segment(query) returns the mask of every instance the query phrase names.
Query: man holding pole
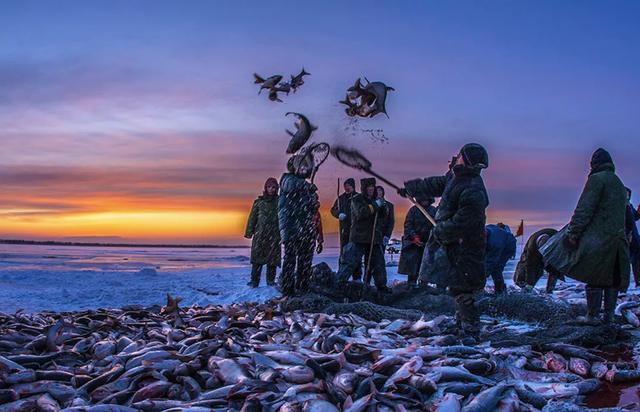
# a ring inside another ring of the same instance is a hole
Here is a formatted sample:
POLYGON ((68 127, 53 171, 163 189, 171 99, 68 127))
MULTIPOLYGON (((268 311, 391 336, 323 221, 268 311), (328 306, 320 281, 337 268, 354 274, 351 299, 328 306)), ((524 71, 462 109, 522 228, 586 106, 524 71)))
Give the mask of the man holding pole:
POLYGON ((388 212, 382 199, 376 199, 375 188, 377 181, 373 178, 366 178, 361 180, 361 194, 356 194, 351 201, 351 225, 349 242, 344 249, 344 255, 337 276, 340 283, 346 283, 353 274, 365 256, 365 277, 372 276, 378 292, 387 293, 391 292, 387 286, 387 278, 383 247, 383 225, 388 212))
MULTIPOLYGON (((485 236, 486 210, 489 203, 488 196, 481 174, 482 169, 488 168, 488 152, 479 144, 471 143, 463 146, 452 163, 450 172, 445 175, 407 181, 404 188, 398 191, 401 196, 428 197, 441 197, 436 217, 436 225, 430 238, 440 246, 433 250, 446 260, 446 264, 437 269, 443 272, 437 275, 445 280, 450 292, 455 297, 456 319, 460 328, 460 335, 479 340, 480 325, 479 312, 475 302, 474 293, 484 288, 486 280, 485 273, 485 260, 486 240, 485 236)), ((421 275, 431 270, 423 264, 421 275)))
MULTIPOLYGON (((353 197, 357 195, 355 188, 355 180, 352 178, 347 178, 344 183, 344 192, 337 197, 331 209, 332 216, 339 220, 340 250, 339 264, 341 265, 344 257, 344 250, 349 241, 351 226, 351 204, 353 197)), ((358 265, 353 274, 354 280, 360 279, 362 270, 361 265, 358 265)))

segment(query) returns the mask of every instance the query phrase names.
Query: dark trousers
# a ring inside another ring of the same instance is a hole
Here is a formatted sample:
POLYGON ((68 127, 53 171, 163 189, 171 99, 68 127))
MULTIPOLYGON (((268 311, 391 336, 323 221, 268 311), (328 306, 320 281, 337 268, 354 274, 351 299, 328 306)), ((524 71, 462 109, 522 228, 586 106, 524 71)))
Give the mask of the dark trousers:
POLYGON ((361 267, 363 257, 367 260, 371 251, 371 262, 365 262, 365 267, 369 268, 370 273, 373 277, 375 285, 378 289, 386 288, 387 280, 386 266, 382 246, 378 244, 374 245, 372 251, 371 244, 365 243, 350 243, 345 246, 344 253, 344 258, 337 276, 340 282, 347 282, 349 279, 354 274, 358 267, 361 267))
POLYGON ((634 281, 636 286, 640 286, 640 253, 631 253, 630 257, 633 274, 634 281))
POLYGON ((284 243, 284 256, 281 275, 281 281, 282 293, 286 296, 293 296, 297 290, 302 293, 308 292, 312 270, 313 248, 314 242, 288 241, 284 243))
MULTIPOLYGON (((536 287, 535 286, 544 273, 544 268, 540 266, 541 267, 528 267, 526 277, 525 284, 532 287, 536 287)), ((564 279, 564 277, 559 275, 552 270, 547 270, 548 276, 546 288, 546 293, 552 293, 555 288, 558 279, 564 279)))
MULTIPOLYGON (((251 283, 256 287, 259 285, 262 271, 264 265, 258 264, 253 264, 252 266, 251 279, 251 283)), ((267 265, 267 269, 266 276, 267 284, 272 284, 275 282, 277 266, 275 265, 267 265)))
POLYGON ((502 293, 506 291, 506 286, 504 280, 503 272, 502 271, 494 270, 489 273, 492 279, 494 284, 494 288, 496 293, 502 293))
MULTIPOLYGON (((340 255, 338 265, 339 263, 339 269, 342 265, 344 260, 344 255, 346 247, 349 243, 349 235, 347 232, 346 236, 341 234, 340 237, 340 255)), ((360 280, 362 276, 362 258, 352 275, 354 281, 360 280)))

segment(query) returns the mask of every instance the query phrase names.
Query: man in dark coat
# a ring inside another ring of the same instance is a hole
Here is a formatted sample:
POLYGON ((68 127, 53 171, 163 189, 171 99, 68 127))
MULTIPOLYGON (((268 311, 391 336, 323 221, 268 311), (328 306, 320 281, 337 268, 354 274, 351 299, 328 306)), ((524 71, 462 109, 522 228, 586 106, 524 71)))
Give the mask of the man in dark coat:
POLYGON ((627 188, 629 202, 627 206, 626 229, 627 238, 629 242, 630 258, 636 287, 640 286, 640 235, 637 228, 636 223, 640 218, 640 207, 636 210, 631 203, 631 190, 627 188))
POLYGON ((587 311, 586 321, 590 323, 599 321, 599 314, 604 301, 604 309, 603 322, 608 323, 612 322, 619 290, 626 291, 629 284, 629 247, 625 232, 625 220, 628 201, 626 188, 616 174, 614 164, 610 155, 606 150, 600 148, 594 152, 590 163, 591 171, 563 239, 566 248, 576 254, 577 262, 569 271, 568 275, 574 279, 586 283, 587 311))
POLYGON ((517 241, 515 237, 507 226, 502 223, 495 225, 491 224, 486 226, 487 243, 486 258, 485 263, 487 276, 489 276, 493 279, 495 294, 506 293, 506 286, 504 280, 503 272, 507 262, 515 257, 517 241))
POLYGON ((385 191, 384 187, 380 186, 376 186, 376 198, 381 199, 385 202, 385 206, 387 209, 387 213, 385 217, 382 225, 383 237, 383 241, 384 251, 387 248, 389 241, 392 235, 395 224, 395 216, 394 205, 390 202, 385 199, 385 191))
POLYGON ((388 293, 387 278, 383 247, 383 223, 388 211, 383 200, 375 198, 375 179, 371 178, 361 179, 361 193, 353 197, 351 204, 351 222, 350 241, 345 248, 344 257, 339 269, 337 276, 340 283, 345 283, 352 275, 364 256, 366 269, 365 280, 369 274, 373 275, 374 283, 379 292, 388 293))
MULTIPOLYGON (((480 144, 471 143, 463 146, 456 158, 452 161, 451 170, 444 176, 437 176, 405 182, 405 188, 398 190, 401 196, 411 195, 415 197, 441 197, 436 216, 437 225, 433 230, 431 239, 440 245, 439 249, 429 247, 429 251, 434 251, 447 259, 444 272, 437 275, 445 280, 450 292, 455 298, 456 316, 460 329, 461 335, 479 339, 479 314, 474 297, 474 293, 484 288, 486 280, 485 273, 485 256, 486 244, 485 231, 486 215, 485 211, 489 203, 488 195, 481 174, 481 170, 488 167, 488 154, 480 144)), ((425 253, 420 276, 430 278, 429 253, 425 253)))
MULTIPOLYGON (((425 248, 425 244, 429 238, 433 227, 431 223, 417 207, 413 206, 409 210, 406 216, 404 224, 404 232, 402 240, 402 247, 398 267, 398 273, 403 274, 408 276, 407 283, 411 286, 416 286, 425 248)), ((417 199, 420 204, 431 216, 435 216, 437 212, 436 208, 432 206, 434 199, 429 197, 417 199)))
POLYGON ((275 286, 276 272, 276 268, 280 266, 281 260, 281 255, 280 236, 278 218, 278 183, 276 179, 272 177, 265 182, 263 195, 259 196, 254 202, 246 225, 245 236, 248 239, 252 239, 251 258, 252 267, 251 278, 248 285, 254 288, 259 286, 262 269, 263 265, 267 265, 267 272, 266 277, 268 286, 275 286))
MULTIPOLYGON (((343 259, 345 246, 349 243, 351 224, 351 202, 353 198, 357 193, 355 190, 355 180, 352 178, 347 178, 344 183, 344 191, 335 201, 331 209, 332 216, 339 220, 339 230, 340 252, 339 263, 341 263, 343 259)), ((360 264, 356 269, 353 275, 354 280, 360 279, 362 270, 360 264)))
POLYGON ((515 284, 526 290, 532 290, 547 269, 548 275, 546 290, 547 293, 552 293, 555 287, 558 278, 563 278, 563 275, 557 273, 551 268, 545 268, 543 257, 539 250, 551 237, 557 233, 557 230, 552 228, 544 228, 532 234, 527 241, 515 270, 513 279, 515 284))
POLYGON ((319 208, 318 198, 316 194, 317 188, 305 179, 310 178, 313 167, 312 160, 308 156, 294 155, 288 163, 288 172, 281 177, 278 207, 279 227, 285 253, 281 275, 281 283, 282 291, 285 296, 292 296, 296 290, 303 293, 307 291, 311 275, 311 267, 317 232, 314 223, 314 218, 319 208))

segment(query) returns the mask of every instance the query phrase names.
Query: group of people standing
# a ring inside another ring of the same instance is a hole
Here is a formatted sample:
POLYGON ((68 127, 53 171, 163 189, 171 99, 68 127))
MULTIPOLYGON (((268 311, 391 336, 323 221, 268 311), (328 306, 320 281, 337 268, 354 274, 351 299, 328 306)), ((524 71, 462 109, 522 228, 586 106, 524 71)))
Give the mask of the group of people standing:
MULTIPOLYGON (((444 175, 406 181, 398 193, 422 206, 413 206, 407 213, 398 272, 408 276, 408 285, 415 286, 420 281, 448 289, 455 299, 457 320, 462 333, 475 338, 479 331, 479 315, 475 302, 475 293, 484 288, 488 276, 492 277, 496 293, 506 292, 503 273, 506 262, 515 257, 516 241, 507 225, 486 225, 486 210, 490 201, 481 174, 489 165, 488 153, 482 145, 472 143, 463 146, 449 164, 448 170, 444 175), (435 227, 423 212, 435 219, 435 227), (440 199, 437 208, 434 204, 436 198, 440 199)), ((564 230, 544 229, 533 234, 526 243, 515 272, 514 282, 527 290, 534 286, 546 270, 549 274, 547 291, 552 291, 556 281, 566 275, 587 284, 588 322, 597 319, 604 301, 604 321, 611 321, 618 292, 627 288, 631 261, 637 270, 640 240, 635 224, 640 215, 629 203, 629 193, 615 173, 613 161, 605 150, 599 148, 592 156, 588 180, 569 224, 564 230), (544 259, 543 247, 550 242, 555 245, 559 244, 576 262, 565 274, 544 259)), ((250 286, 259 285, 262 266, 267 265, 267 284, 275 285, 276 268, 280 263, 280 244, 285 245, 280 284, 283 294, 287 296, 308 291, 313 253, 321 253, 323 243, 317 187, 308 180, 314 167, 305 156, 293 155, 279 183, 272 177, 266 181, 263 195, 254 202, 245 236, 253 239, 251 259, 253 265, 250 286)), ((369 284, 372 278, 379 293, 389 293, 384 253, 394 228, 394 206, 385 199, 384 189, 372 178, 361 179, 359 194, 353 178, 344 181, 344 193, 340 194, 331 209, 332 216, 340 221, 340 256, 337 277, 339 287, 351 279, 369 284)))

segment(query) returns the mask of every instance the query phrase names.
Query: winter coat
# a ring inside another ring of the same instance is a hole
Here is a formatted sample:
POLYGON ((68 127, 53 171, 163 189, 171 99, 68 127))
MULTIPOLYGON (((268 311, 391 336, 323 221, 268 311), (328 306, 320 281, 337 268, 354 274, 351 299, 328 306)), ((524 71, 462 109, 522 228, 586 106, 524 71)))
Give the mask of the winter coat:
POLYGON ((631 204, 627 204, 627 209, 626 222, 625 220, 626 227, 625 232, 630 244, 630 253, 632 257, 637 256, 640 252, 640 235, 637 228, 636 221, 640 219, 640 214, 631 204))
POLYGON ((350 193, 341 193, 335 201, 331 209, 331 214, 337 219, 339 219, 339 215, 343 212, 346 216, 345 220, 339 221, 340 240, 343 241, 348 242, 350 234, 351 224, 351 202, 353 197, 358 194, 355 192, 350 193))
MULTIPOLYGON (((422 259, 422 253, 425 246, 421 247, 412 242, 417 235, 424 245, 429 238, 433 226, 430 222, 416 206, 412 206, 409 210, 406 216, 404 224, 404 231, 402 241, 402 249, 398 265, 398 273, 408 275, 414 275, 415 269, 419 267, 419 264, 422 259)), ((430 206, 426 210, 431 216, 435 216, 437 212, 436 207, 430 206)))
POLYGON ((387 207, 387 212, 383 220, 382 227, 382 232, 384 237, 392 238, 391 237, 395 225, 394 206, 391 202, 384 200, 386 209, 387 207))
POLYGON ((315 228, 315 241, 318 243, 324 243, 324 237, 322 221, 320 212, 318 211, 317 211, 313 219, 313 224, 315 228))
POLYGON ((524 285, 527 279, 527 274, 529 274, 529 278, 540 278, 544 270, 544 266, 543 257, 539 250, 537 243, 539 238, 544 235, 551 237, 555 235, 558 231, 552 228, 544 228, 532 234, 527 241, 521 255, 514 274, 514 283, 524 285))
POLYGON ((350 242, 359 243, 371 244, 373 231, 373 223, 376 222, 375 231, 373 238, 373 244, 382 244, 384 235, 383 230, 383 226, 389 209, 384 205, 378 208, 374 200, 368 198, 362 194, 358 194, 352 198, 351 205, 351 221, 350 242))
POLYGON ((278 218, 278 196, 263 196, 258 197, 254 202, 247 223, 245 233, 245 237, 252 238, 251 259, 251 264, 264 265, 273 265, 280 266, 281 258, 280 236, 278 218))
POLYGON ((487 239, 487 244, 485 264, 487 275, 502 273, 507 262, 511 259, 515 257, 517 240, 511 232, 496 225, 487 225, 486 229, 487 239))
POLYGON ((291 242, 297 243, 302 242, 311 242, 315 241, 316 231, 314 224, 314 217, 319 207, 319 203, 310 183, 303 178, 292 173, 285 173, 282 177, 280 183, 280 193, 278 203, 278 213, 280 233, 282 241, 286 243, 291 242))
POLYGON ((567 235, 577 240, 578 246, 576 253, 577 262, 571 269, 568 275, 572 278, 585 283, 596 286, 609 287, 613 286, 625 291, 628 287, 630 274, 628 242, 625 233, 625 226, 626 208, 628 203, 626 188, 615 173, 615 166, 611 163, 605 163, 592 170, 577 205, 567 229, 567 235))
POLYGON ((433 197, 441 197, 435 219, 437 224, 433 231, 430 242, 424 255, 420 275, 428 282, 450 287, 459 291, 474 291, 485 287, 485 256, 486 246, 485 231, 486 215, 485 210, 489 203, 488 195, 479 171, 472 168, 463 167, 444 176, 439 176, 405 182, 405 189, 416 198, 433 197), (441 261, 446 255, 446 262, 441 261), (435 257, 436 261, 431 260, 435 257))

